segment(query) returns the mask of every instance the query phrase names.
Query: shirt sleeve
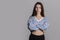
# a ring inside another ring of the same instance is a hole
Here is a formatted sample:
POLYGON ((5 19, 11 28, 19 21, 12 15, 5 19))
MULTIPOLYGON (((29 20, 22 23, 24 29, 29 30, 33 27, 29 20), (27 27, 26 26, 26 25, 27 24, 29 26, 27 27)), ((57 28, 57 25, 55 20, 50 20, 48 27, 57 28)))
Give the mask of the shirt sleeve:
POLYGON ((34 23, 33 19, 30 17, 28 21, 28 25, 30 26, 28 26, 30 30, 37 30, 39 28, 36 27, 36 23, 34 23))
POLYGON ((37 27, 43 30, 46 30, 48 28, 49 24, 48 25, 48 20, 45 18, 41 23, 37 25, 37 27))

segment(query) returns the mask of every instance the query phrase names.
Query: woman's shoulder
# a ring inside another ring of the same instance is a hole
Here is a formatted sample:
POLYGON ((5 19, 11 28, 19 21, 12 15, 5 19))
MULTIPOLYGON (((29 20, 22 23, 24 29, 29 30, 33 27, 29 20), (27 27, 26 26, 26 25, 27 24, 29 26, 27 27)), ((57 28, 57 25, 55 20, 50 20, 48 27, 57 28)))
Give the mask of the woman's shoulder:
POLYGON ((29 24, 31 22, 33 22, 33 18, 35 17, 31 16, 30 16, 28 20, 29 24))
POLYGON ((34 16, 30 16, 28 20, 29 21, 33 21, 34 20, 34 16))
POLYGON ((49 20, 45 17, 43 17, 45 21, 47 21, 49 20))
POLYGON ((34 19, 34 16, 30 16, 29 19, 34 19))

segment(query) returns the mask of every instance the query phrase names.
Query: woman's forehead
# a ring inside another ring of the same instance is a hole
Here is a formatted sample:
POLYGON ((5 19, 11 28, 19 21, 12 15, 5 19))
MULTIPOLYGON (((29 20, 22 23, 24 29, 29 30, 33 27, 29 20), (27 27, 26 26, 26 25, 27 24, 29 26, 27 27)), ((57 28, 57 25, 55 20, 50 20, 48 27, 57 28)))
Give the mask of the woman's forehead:
POLYGON ((36 7, 41 7, 41 5, 37 4, 36 7))

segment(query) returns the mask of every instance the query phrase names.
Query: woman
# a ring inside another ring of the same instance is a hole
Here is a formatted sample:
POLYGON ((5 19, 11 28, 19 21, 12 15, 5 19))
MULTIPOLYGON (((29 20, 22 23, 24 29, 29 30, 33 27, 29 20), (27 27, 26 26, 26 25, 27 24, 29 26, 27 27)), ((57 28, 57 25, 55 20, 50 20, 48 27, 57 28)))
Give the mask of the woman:
POLYGON ((29 35, 29 40, 45 40, 44 32, 47 28, 48 26, 48 22, 47 18, 45 18, 44 14, 44 10, 43 6, 41 2, 37 2, 34 6, 33 12, 31 16, 29 18, 28 23, 28 27, 31 32, 30 37, 29 35))

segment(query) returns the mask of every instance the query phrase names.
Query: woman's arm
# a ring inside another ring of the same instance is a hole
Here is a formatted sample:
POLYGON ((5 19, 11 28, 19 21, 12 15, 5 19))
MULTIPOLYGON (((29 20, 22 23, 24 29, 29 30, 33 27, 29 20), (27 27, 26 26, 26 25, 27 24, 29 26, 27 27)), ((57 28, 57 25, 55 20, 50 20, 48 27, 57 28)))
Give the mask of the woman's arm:
POLYGON ((34 23, 33 18, 30 17, 28 21, 28 28, 31 30, 35 30, 40 29, 36 27, 36 23, 34 23))
POLYGON ((48 20, 45 18, 42 23, 38 24, 37 27, 43 30, 46 30, 48 28, 49 24, 48 25, 48 20))

